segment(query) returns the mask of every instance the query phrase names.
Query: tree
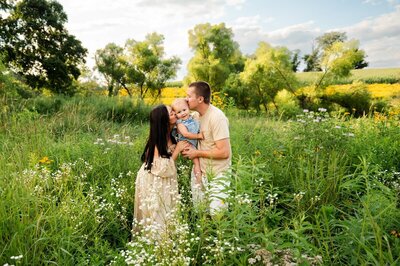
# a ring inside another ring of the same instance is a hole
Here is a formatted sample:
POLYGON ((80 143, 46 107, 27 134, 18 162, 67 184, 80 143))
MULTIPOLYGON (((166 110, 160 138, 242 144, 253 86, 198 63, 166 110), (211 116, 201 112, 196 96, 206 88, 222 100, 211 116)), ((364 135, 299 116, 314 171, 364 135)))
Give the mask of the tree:
POLYGON ((268 104, 270 103, 274 104, 276 108, 278 108, 274 101, 275 97, 280 90, 286 89, 294 94, 294 89, 295 77, 292 68, 290 51, 284 47, 280 47, 274 48, 267 43, 261 42, 256 50, 255 55, 247 59, 244 70, 240 76, 244 84, 251 90, 252 100, 252 104, 258 111, 261 104, 267 112, 268 108, 268 104))
POLYGON ((139 89, 139 95, 143 98, 150 91, 155 97, 159 97, 161 94, 161 90, 167 81, 175 76, 181 62, 181 61, 178 57, 174 56, 170 58, 165 58, 165 54, 163 45, 164 37, 162 34, 152 33, 146 36, 144 41, 127 40, 125 47, 125 59, 126 63, 125 67, 126 82, 132 84, 139 89))
POLYGON ((99 79, 89 67, 85 65, 81 65, 80 68, 81 74, 77 80, 74 80, 74 84, 78 89, 78 93, 80 93, 84 95, 101 94, 106 88, 99 83, 99 79))
POLYGON ((215 92, 223 89, 225 81, 226 81, 231 73, 238 73, 242 71, 244 66, 244 59, 239 49, 239 45, 233 40, 233 33, 231 29, 226 27, 224 23, 213 25, 208 23, 196 25, 194 29, 189 31, 189 45, 195 53, 193 57, 188 64, 188 75, 185 79, 185 83, 189 83, 196 80, 202 80, 208 82, 215 92))
POLYGON ((223 93, 225 93, 234 100, 235 106, 240 109, 244 109, 247 110, 251 106, 252 100, 251 89, 245 84, 244 83, 240 77, 240 74, 234 73, 232 73, 228 78, 225 83, 224 90, 223 88, 223 93))
POLYGON ((320 76, 315 85, 316 90, 323 89, 326 85, 330 84, 332 80, 348 77, 355 64, 360 61, 365 57, 364 52, 358 48, 358 41, 353 40, 346 42, 336 42, 332 45, 325 49, 322 55, 321 60, 321 66, 322 72, 320 76))
POLYGON ((365 56, 366 58, 365 52, 361 50, 360 52, 358 48, 356 48, 355 52, 357 53, 359 52, 363 53, 362 59, 361 57, 356 63, 355 61, 354 68, 355 69, 362 69, 366 67, 368 67, 369 63, 365 61, 365 56))
POLYGON ((67 94, 74 93, 71 87, 72 81, 80 75, 79 66, 85 62, 84 58, 87 53, 87 49, 83 48, 80 41, 68 33, 64 26, 67 21, 67 16, 63 10, 63 8, 57 1, 37 0, 22 0, 10 8, 9 15, 1 23, 2 29, 0 32, 2 40, 0 43, 1 49, 5 54, 5 61, 11 69, 24 77, 28 85, 34 88, 40 89, 44 87, 54 92, 67 94))
MULTIPOLYGON (((347 41, 347 37, 345 32, 328 32, 320 36, 315 39, 317 44, 316 48, 313 47, 311 54, 306 54, 303 58, 306 64, 305 72, 310 71, 321 71, 321 66, 320 66, 322 58, 324 53, 328 50, 336 43, 343 43, 347 41)), ((369 65, 365 60, 365 52, 361 50, 357 47, 355 52, 364 55, 361 57, 359 57, 358 61, 353 62, 353 69, 360 69, 369 65)))
POLYGON ((324 51, 337 42, 345 42, 347 39, 346 33, 344 32, 328 32, 324 34, 323 35, 316 38, 316 41, 318 45, 318 49, 321 51, 324 51))
POLYGON ((301 50, 297 49, 291 52, 291 58, 292 70, 295 72, 299 71, 298 70, 299 64, 301 63, 300 60, 300 51, 301 50))
POLYGON ((319 51, 313 47, 311 52, 310 54, 306 54, 303 56, 303 60, 304 60, 306 64, 306 68, 302 71, 306 72, 317 71, 321 71, 321 69, 319 65, 319 60, 320 54, 319 56, 319 51))
POLYGON ((104 49, 100 49, 96 51, 95 56, 96 68, 103 76, 106 81, 107 85, 108 92, 108 96, 112 96, 117 94, 120 80, 124 77, 125 74, 123 65, 124 63, 122 59, 123 53, 123 48, 120 47, 113 43, 108 43, 104 49))
POLYGON ((143 98, 148 92, 152 93, 154 97, 159 97, 162 89, 167 81, 175 76, 181 60, 174 56, 170 58, 165 58, 165 54, 163 44, 164 36, 156 33, 152 33, 147 35, 144 41, 138 41, 131 39, 127 40, 124 48, 118 46, 114 44, 109 44, 103 49, 96 51, 96 65, 99 72, 103 74, 106 80, 110 96, 116 94, 121 86, 123 88, 132 96, 132 88, 137 89, 140 97, 143 98))

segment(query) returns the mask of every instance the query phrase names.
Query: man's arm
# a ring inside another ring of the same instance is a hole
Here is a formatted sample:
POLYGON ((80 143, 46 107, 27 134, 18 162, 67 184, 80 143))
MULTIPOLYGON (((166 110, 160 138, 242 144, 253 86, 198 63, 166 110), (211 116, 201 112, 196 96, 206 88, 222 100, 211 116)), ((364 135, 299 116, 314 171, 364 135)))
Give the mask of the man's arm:
POLYGON ((230 154, 230 140, 231 139, 227 138, 226 139, 222 139, 215 142, 216 147, 210 150, 197 150, 192 147, 187 148, 182 151, 182 155, 192 160, 194 158, 199 157, 215 159, 225 159, 229 158, 230 154))

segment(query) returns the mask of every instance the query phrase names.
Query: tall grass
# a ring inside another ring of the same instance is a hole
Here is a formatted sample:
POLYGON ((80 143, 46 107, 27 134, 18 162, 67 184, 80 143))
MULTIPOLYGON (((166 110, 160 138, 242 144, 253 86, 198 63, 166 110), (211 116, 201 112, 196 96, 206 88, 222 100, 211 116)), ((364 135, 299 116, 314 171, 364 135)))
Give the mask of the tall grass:
POLYGON ((400 263, 400 212, 399 208, 400 184, 400 136, 399 117, 377 120, 372 117, 353 118, 329 115, 322 108, 320 112, 305 112, 294 120, 284 121, 276 117, 256 116, 233 109, 225 110, 230 119, 233 164, 227 211, 211 217, 205 206, 193 207, 189 187, 190 161, 180 158, 178 162, 179 184, 182 200, 180 211, 170 226, 170 233, 166 239, 149 239, 131 232, 136 172, 141 164, 139 158, 148 133, 147 116, 150 107, 143 104, 107 98, 77 98, 47 98, 8 107, 9 112, 2 114, 0 124, 0 233, 0 264, 29 265, 55 264, 62 265, 121 265, 125 264, 160 265, 262 265, 295 263, 305 265, 364 265, 368 264, 393 265, 400 263))

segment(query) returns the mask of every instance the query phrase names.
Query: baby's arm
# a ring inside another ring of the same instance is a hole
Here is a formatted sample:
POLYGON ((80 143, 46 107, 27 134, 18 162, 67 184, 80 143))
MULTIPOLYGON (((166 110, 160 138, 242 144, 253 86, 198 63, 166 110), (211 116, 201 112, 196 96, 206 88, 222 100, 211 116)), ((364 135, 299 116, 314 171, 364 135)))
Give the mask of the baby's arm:
POLYGON ((186 138, 189 139, 198 139, 203 140, 204 138, 202 133, 195 133, 189 132, 184 124, 180 123, 178 123, 177 126, 178 132, 186 138))

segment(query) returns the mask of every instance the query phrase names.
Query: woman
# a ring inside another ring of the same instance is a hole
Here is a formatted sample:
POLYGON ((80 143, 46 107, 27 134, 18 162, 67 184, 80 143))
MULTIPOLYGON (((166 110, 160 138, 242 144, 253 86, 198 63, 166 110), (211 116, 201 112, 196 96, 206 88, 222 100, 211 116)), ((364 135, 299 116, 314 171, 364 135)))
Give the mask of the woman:
POLYGON ((134 230, 137 231, 141 228, 150 226, 155 227, 156 233, 165 228, 169 216, 174 212, 179 196, 178 192, 177 173, 175 162, 179 154, 184 148, 185 144, 177 144, 171 136, 171 132, 176 122, 176 117, 171 108, 164 105, 159 105, 150 112, 150 130, 148 139, 143 153, 141 157, 143 164, 138 172, 136 180, 134 215, 135 221, 134 230))

